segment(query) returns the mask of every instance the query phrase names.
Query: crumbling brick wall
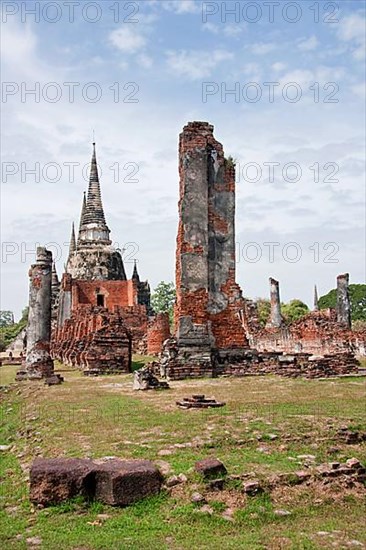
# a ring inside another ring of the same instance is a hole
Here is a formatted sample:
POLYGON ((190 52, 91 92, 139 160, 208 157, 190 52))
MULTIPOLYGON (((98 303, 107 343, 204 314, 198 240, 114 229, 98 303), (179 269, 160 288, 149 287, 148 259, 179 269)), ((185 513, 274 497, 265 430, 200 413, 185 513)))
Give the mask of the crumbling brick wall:
POLYGON ((120 311, 116 307, 114 312, 110 312, 104 309, 88 305, 79 307, 65 322, 63 326, 56 329, 53 334, 52 343, 52 356, 67 365, 91 371, 97 371, 101 373, 118 372, 131 372, 131 364, 132 339, 130 331, 126 327, 120 311))
MULTIPOLYGON (((102 294, 104 304, 102 308, 111 313, 118 310, 131 334, 132 338, 132 351, 135 353, 146 353, 147 345, 147 330, 148 318, 146 305, 138 304, 138 283, 133 280, 123 281, 99 280, 93 281, 75 280, 68 274, 64 274, 62 279, 59 303, 58 320, 57 324, 58 329, 63 328, 65 321, 80 310, 86 317, 91 308, 97 308, 97 296, 102 294)), ((54 332, 54 342, 56 343, 59 338, 63 338, 62 331, 58 330, 54 332)), ((88 323, 88 319, 84 318, 83 323, 88 323)), ((79 327, 83 326, 80 320, 79 327)))
POLYGON ((314 311, 291 324, 278 327, 260 327, 254 304, 247 300, 245 305, 243 319, 243 326, 252 347, 262 352, 273 351, 292 353, 308 353, 318 355, 352 353, 364 355, 366 347, 366 331, 352 331, 343 323, 337 322, 337 312, 333 309, 314 311))
POLYGON ((169 314, 167 313, 158 313, 149 323, 147 333, 147 351, 148 355, 157 355, 161 352, 164 341, 171 337, 170 331, 169 314))

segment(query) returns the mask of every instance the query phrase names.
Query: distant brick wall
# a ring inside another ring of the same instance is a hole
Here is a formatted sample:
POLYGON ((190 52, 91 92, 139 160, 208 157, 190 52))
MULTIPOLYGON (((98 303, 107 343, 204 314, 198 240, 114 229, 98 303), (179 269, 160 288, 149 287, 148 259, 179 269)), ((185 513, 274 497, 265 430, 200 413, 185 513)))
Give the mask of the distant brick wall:
POLYGON ((307 353, 318 355, 348 353, 354 353, 365 356, 366 344, 366 331, 352 331, 344 324, 337 322, 337 313, 333 309, 314 311, 287 326, 285 325, 278 328, 261 328, 252 306, 245 307, 244 327, 251 346, 261 351, 276 351, 290 353, 307 353))

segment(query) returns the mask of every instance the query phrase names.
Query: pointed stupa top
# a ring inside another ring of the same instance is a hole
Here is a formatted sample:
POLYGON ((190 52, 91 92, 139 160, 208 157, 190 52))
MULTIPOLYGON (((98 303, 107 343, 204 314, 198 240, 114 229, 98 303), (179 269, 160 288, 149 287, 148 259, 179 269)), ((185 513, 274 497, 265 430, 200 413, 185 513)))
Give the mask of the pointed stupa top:
POLYGON ((71 236, 70 240, 69 253, 69 257, 74 253, 76 249, 76 245, 75 232, 74 221, 72 224, 71 236))
POLYGON ((319 309, 318 300, 318 296, 317 287, 318 286, 314 285, 314 311, 318 311, 319 309))
POLYGON ((83 199, 81 212, 80 217, 79 230, 80 232, 81 226, 82 226, 84 222, 84 218, 86 210, 86 192, 84 191, 83 195, 83 199))
POLYGON ((140 282, 140 280, 137 268, 137 260, 134 260, 134 267, 132 276, 132 280, 137 280, 135 281, 140 282))
POLYGON ((96 157, 95 143, 93 143, 93 149, 88 189, 87 198, 84 197, 83 201, 78 238, 78 247, 92 246, 96 243, 107 245, 111 244, 109 237, 110 231, 106 224, 101 197, 100 185, 96 157))
POLYGON ((57 271, 56 268, 55 263, 53 260, 52 267, 52 281, 51 283, 52 287, 58 287, 60 283, 58 277, 57 271))
POLYGON ((93 149, 90 172, 88 192, 86 206, 83 218, 83 225, 92 223, 97 224, 101 227, 106 227, 104 212, 101 197, 101 193, 96 156, 95 141, 93 144, 93 149))

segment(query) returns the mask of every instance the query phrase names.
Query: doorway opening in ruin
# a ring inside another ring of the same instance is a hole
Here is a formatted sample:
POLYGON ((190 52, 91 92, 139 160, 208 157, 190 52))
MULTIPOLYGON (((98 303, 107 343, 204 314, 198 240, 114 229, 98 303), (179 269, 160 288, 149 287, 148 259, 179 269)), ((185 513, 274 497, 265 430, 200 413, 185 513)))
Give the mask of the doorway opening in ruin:
POLYGON ((105 307, 104 295, 102 294, 97 294, 97 306, 104 307, 105 307))

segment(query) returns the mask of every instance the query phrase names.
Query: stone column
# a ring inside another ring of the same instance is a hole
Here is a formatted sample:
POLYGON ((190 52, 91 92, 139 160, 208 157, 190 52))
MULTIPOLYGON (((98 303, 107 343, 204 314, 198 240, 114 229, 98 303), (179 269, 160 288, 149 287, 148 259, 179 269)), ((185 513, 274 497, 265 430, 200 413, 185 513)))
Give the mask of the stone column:
POLYGON ((349 284, 349 274, 347 273, 345 274, 338 275, 337 280, 337 304, 336 308, 337 312, 337 322, 341 323, 347 326, 347 328, 351 328, 351 311, 348 286, 349 284))
POLYGON ((281 307, 280 303, 279 282, 272 278, 269 279, 270 285, 270 290, 271 312, 270 319, 268 323, 269 327, 277 328, 281 327, 282 323, 281 307))
POLYGON ((51 323, 51 307, 52 293, 51 289, 52 273, 52 253, 43 247, 37 247, 37 254, 36 263, 31 266, 29 273, 30 280, 29 299, 29 315, 27 329, 27 346, 25 366, 25 373, 27 378, 39 379, 51 375, 54 369, 50 353, 51 323))

